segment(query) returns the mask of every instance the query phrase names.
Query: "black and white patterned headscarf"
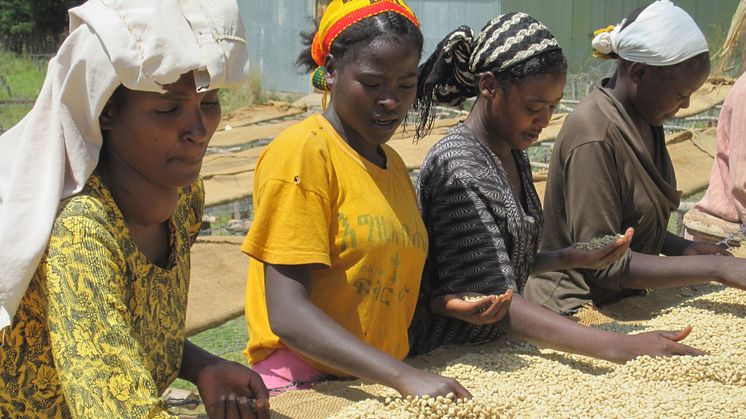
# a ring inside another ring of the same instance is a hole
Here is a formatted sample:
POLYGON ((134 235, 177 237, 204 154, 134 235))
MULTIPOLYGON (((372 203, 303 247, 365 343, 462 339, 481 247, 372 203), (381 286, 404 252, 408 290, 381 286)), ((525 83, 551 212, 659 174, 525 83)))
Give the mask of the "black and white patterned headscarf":
POLYGON ((419 112, 423 110, 429 120, 425 124, 426 128, 431 126, 433 116, 428 111, 433 103, 451 106, 458 106, 466 99, 477 95, 477 86, 480 75, 487 72, 500 73, 535 56, 549 51, 561 49, 556 39, 546 26, 534 18, 522 12, 513 12, 498 16, 486 24, 476 38, 471 27, 461 26, 446 36, 438 45, 427 61, 420 66, 417 97, 415 107, 419 112))

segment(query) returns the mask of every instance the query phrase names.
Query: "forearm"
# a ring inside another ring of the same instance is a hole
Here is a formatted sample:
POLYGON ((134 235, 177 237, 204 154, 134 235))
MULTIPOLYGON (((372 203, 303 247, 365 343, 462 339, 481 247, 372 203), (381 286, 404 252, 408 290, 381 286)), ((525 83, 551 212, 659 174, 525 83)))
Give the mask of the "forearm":
POLYGON ((633 252, 631 257, 629 270, 620 279, 620 284, 623 288, 634 289, 663 288, 700 284, 712 281, 720 281, 717 269, 718 264, 723 262, 723 256, 674 256, 666 257, 633 252))
POLYGON ((216 356, 193 344, 185 338, 181 366, 178 377, 196 384, 198 375, 205 367, 216 364, 223 361, 221 357, 216 356))
POLYGON ((537 275, 545 272, 558 271, 570 268, 566 263, 563 250, 561 248, 560 250, 540 252, 535 256, 534 262, 531 268, 531 275, 537 275))
POLYGON ((382 384, 397 389, 400 376, 407 373, 412 367, 365 343, 342 327, 311 302, 299 302, 283 312, 270 313, 271 327, 288 347, 319 363, 354 376, 382 384), (305 319, 301 323, 295 319, 305 319))
POLYGON ((510 306, 509 313, 500 325, 505 331, 542 346, 561 351, 580 354, 618 362, 614 354, 614 349, 621 335, 614 333, 581 325, 567 318, 546 309, 519 296, 514 296, 510 306))
POLYGON ((413 368, 370 345, 365 343, 344 328, 311 301, 309 295, 311 269, 308 265, 290 266, 266 265, 265 275, 267 310, 270 327, 288 347, 319 363, 351 375, 386 385, 401 390, 397 384, 404 375, 410 373, 413 368))
POLYGON ((681 256, 685 248, 692 244, 691 240, 684 239, 684 238, 673 234, 667 231, 661 252, 665 255, 670 256, 681 256))

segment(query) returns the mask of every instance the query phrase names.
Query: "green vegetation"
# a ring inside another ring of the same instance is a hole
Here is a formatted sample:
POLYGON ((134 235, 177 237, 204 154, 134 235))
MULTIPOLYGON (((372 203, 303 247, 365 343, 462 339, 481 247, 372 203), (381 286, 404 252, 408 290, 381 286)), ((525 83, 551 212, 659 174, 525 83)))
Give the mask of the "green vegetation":
POLYGON ((72 7, 83 3, 83 0, 0 0, 0 35, 8 36, 19 35, 38 35, 51 34, 56 35, 64 32, 68 24, 67 10, 72 7))
POLYGON ((251 72, 247 81, 244 85, 237 89, 223 89, 220 93, 220 101, 223 114, 227 114, 239 108, 246 106, 264 103, 269 99, 262 94, 261 77, 258 72, 251 72))
POLYGON ((46 72, 47 61, 25 58, 9 52, 0 51, 0 130, 9 128, 18 122, 32 107, 32 103, 14 104, 1 104, 5 100, 15 100, 22 99, 35 100, 41 90, 46 72))
MULTIPOLYGON (((248 333, 245 316, 241 316, 215 328, 207 330, 190 337, 189 340, 193 343, 209 352, 229 360, 248 365, 245 357, 242 353, 248 340, 248 333)), ((193 384, 185 380, 177 379, 171 386, 175 388, 191 390, 196 387, 193 384)))

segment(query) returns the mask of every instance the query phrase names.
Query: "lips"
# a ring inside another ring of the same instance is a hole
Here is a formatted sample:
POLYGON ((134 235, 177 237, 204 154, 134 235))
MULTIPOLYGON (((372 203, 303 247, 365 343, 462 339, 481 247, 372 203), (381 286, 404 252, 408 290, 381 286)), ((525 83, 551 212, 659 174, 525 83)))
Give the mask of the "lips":
POLYGON ((395 126, 398 120, 397 118, 381 117, 380 118, 376 118, 372 119, 372 121, 375 125, 383 127, 390 127, 395 126))
POLYGON ((533 140, 537 140, 540 134, 541 134, 541 130, 533 132, 525 132, 524 134, 533 141, 533 140))
POLYGON ((196 165, 201 164, 203 159, 203 155, 201 155, 197 157, 186 156, 182 157, 175 157, 173 160, 189 165, 196 165))

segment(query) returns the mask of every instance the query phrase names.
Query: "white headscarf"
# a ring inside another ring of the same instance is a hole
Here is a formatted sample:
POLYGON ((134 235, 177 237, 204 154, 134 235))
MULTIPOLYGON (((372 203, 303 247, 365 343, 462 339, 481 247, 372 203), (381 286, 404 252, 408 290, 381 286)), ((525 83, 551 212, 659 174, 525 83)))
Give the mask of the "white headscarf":
POLYGON ((709 51, 705 36, 691 17, 683 10, 668 0, 657 0, 641 12, 637 19, 622 29, 626 18, 611 31, 598 34, 592 41, 593 48, 604 54, 616 53, 620 57, 628 61, 643 63, 654 66, 667 66, 677 64, 701 53, 709 51))
POLYGON ((98 118, 113 91, 121 84, 132 90, 163 92, 162 86, 177 81, 182 74, 194 71, 197 91, 240 85, 245 81, 249 66, 245 32, 235 0, 90 0, 83 5, 70 10, 70 34, 50 62, 44 84, 32 110, 16 125, 0 137, 0 329, 9 325, 45 250, 60 200, 81 191, 96 166, 102 139, 98 118))

